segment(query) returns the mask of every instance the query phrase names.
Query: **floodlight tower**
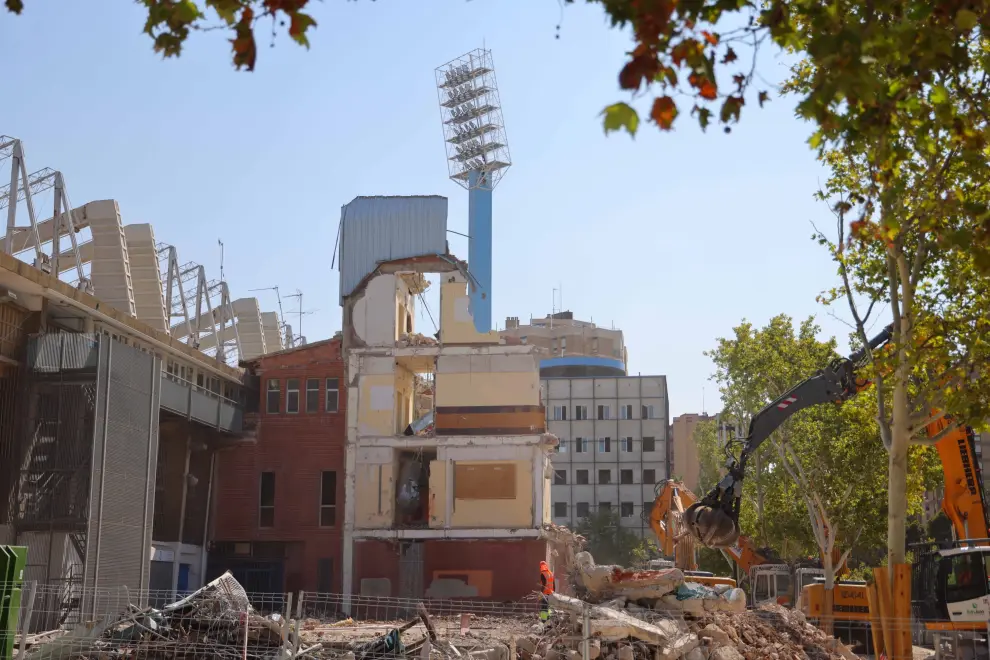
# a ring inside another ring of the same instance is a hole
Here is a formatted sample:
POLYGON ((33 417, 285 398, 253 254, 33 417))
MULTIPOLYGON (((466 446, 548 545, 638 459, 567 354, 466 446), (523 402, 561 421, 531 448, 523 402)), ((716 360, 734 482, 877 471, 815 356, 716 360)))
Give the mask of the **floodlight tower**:
POLYGON ((492 58, 490 49, 476 49, 437 68, 436 77, 449 173, 451 179, 469 191, 469 236, 468 267, 474 281, 470 283, 470 308, 476 330, 482 334, 492 330, 491 306, 492 294, 492 192, 511 164, 492 58))

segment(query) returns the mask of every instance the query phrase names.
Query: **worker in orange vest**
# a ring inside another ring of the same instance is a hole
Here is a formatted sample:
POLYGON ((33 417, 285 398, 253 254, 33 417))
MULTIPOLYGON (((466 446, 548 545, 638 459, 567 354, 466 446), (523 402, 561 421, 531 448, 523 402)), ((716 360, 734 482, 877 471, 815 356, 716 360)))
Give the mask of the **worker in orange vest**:
POLYGON ((542 593, 540 599, 540 619, 545 622, 549 616, 549 595, 554 594, 554 574, 550 569, 546 561, 540 561, 540 575, 542 587, 542 593))

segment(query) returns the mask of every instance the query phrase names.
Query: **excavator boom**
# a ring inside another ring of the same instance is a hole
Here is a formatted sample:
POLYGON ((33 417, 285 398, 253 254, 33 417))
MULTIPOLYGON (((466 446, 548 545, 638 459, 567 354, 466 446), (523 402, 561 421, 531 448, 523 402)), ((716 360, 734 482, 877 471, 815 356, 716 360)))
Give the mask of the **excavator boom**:
MULTIPOLYGON (((839 359, 791 389, 753 416, 739 457, 729 461, 727 473, 715 488, 685 511, 684 521, 692 536, 707 547, 726 548, 734 545, 739 537, 739 510, 747 460, 788 418, 803 409, 830 402, 841 404, 870 384, 857 378, 857 372, 865 361, 867 353, 865 347, 844 359, 839 359)), ((942 461, 945 484, 944 511, 951 521, 957 539, 990 539, 990 525, 975 453, 974 435, 970 427, 961 426, 948 430, 953 421, 944 416, 931 421, 926 430, 929 438, 940 437, 935 445, 942 461)), ((869 342, 871 350, 881 348, 891 339, 893 329, 889 326, 869 342)))

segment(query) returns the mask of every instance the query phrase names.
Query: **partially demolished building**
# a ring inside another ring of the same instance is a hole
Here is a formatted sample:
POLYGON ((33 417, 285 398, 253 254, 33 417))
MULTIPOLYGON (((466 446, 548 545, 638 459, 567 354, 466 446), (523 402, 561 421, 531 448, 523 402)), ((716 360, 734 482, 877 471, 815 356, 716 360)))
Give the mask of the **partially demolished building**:
POLYGON ((502 345, 496 332, 478 332, 469 295, 472 276, 466 264, 448 253, 446 237, 447 199, 436 197, 359 197, 343 208, 340 241, 341 298, 347 381, 347 445, 342 574, 344 594, 410 597, 476 597, 510 601, 532 592, 540 561, 549 558, 544 528, 550 517, 549 453, 557 441, 546 432, 545 412, 541 402, 537 347, 502 345), (432 338, 417 333, 414 324, 416 303, 428 285, 427 274, 441 275, 440 330, 432 338))

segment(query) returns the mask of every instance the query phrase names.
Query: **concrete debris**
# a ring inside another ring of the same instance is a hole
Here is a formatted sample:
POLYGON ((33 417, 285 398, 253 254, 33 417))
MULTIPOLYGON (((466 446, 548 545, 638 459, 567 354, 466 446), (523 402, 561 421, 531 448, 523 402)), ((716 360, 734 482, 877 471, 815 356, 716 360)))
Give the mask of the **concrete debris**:
POLYGON ((523 638, 516 641, 522 660, 551 657, 551 648, 563 653, 564 649, 580 650, 580 640, 587 635, 592 637, 589 659, 630 660, 852 660, 856 657, 848 647, 809 623, 799 611, 771 605, 747 611, 743 590, 722 586, 713 588, 686 580, 682 572, 676 569, 634 571, 615 566, 598 566, 586 551, 575 555, 575 584, 584 599, 557 594, 550 596, 552 616, 540 638, 523 638), (555 635, 560 642, 544 648, 545 641, 555 635))
POLYGON ((399 339, 399 345, 407 347, 428 347, 438 345, 438 342, 436 338, 418 333, 403 333, 399 339))

